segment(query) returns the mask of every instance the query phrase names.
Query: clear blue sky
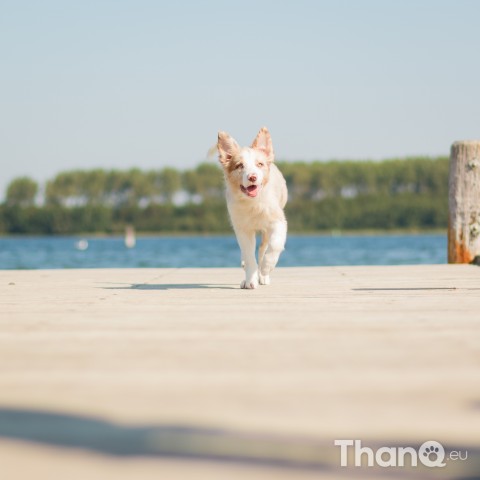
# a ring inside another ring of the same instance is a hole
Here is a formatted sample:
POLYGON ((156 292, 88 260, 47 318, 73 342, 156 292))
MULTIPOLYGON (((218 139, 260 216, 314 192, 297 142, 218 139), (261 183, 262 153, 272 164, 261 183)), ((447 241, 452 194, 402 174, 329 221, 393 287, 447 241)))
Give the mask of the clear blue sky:
POLYGON ((0 0, 0 198, 7 183, 15 176, 28 175, 42 181, 61 170, 77 168, 158 168, 168 165, 184 168, 202 162, 219 129, 227 130, 243 144, 252 140, 260 126, 267 125, 271 131, 278 159, 378 158, 420 154, 447 154, 454 139, 480 138, 480 1, 456 0, 244 1, 136 1, 0 0))

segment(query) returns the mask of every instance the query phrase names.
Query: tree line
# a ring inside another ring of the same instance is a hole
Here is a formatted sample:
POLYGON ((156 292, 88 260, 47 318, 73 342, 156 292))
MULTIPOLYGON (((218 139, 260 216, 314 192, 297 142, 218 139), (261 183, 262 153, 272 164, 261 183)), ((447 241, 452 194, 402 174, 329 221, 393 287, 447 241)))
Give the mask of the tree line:
MULTIPOLYGON (((44 234, 121 233, 128 224, 143 232, 155 232, 222 233, 231 231, 224 198, 223 171, 214 163, 203 163, 195 168, 181 171, 173 168, 145 171, 137 169, 123 170, 79 170, 62 172, 42 185, 28 177, 15 178, 8 186, 4 203, 0 205, 0 234, 44 234)), ((300 232, 349 229, 421 229, 446 228, 448 209, 448 157, 420 157, 377 161, 277 162, 286 179, 290 195, 286 210, 290 230, 300 232)))

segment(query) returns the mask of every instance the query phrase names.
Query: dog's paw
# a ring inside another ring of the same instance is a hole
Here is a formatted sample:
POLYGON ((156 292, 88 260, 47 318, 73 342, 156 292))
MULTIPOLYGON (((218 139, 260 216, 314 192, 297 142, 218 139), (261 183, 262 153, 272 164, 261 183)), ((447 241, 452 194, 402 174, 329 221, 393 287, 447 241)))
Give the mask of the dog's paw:
POLYGON ((262 285, 269 285, 270 283, 270 277, 269 275, 265 275, 259 274, 259 284, 262 285))
POLYGON ((243 280, 240 285, 240 288, 243 289, 254 289, 258 287, 258 282, 257 278, 252 278, 254 279, 247 280, 243 280))

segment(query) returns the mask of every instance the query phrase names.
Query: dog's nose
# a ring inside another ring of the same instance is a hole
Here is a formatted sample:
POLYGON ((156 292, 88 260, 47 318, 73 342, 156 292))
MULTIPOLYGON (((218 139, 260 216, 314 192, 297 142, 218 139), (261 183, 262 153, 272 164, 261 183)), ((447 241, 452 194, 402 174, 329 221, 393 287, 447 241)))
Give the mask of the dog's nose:
POLYGON ((255 182, 257 180, 257 176, 253 174, 248 176, 248 180, 251 182, 255 182))

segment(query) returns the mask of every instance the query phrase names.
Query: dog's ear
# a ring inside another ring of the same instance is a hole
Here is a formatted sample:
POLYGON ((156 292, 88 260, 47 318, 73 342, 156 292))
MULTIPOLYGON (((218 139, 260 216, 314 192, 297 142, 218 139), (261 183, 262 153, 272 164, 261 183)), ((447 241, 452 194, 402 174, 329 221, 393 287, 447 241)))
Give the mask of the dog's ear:
POLYGON ((227 133, 221 130, 218 134, 218 138, 217 147, 219 155, 219 160, 222 165, 227 165, 238 152, 240 148, 237 142, 227 133))
POLYGON ((251 146, 253 148, 262 151, 266 156, 269 162, 274 162, 274 154, 272 142, 270 134, 266 127, 262 127, 256 137, 251 146))

